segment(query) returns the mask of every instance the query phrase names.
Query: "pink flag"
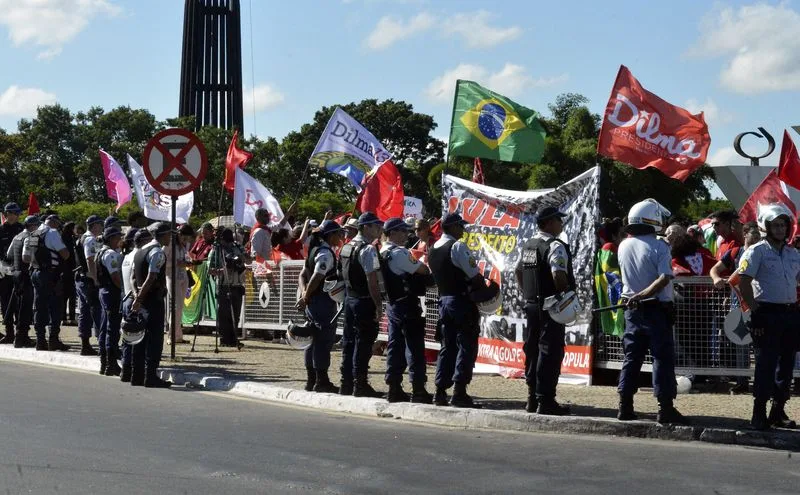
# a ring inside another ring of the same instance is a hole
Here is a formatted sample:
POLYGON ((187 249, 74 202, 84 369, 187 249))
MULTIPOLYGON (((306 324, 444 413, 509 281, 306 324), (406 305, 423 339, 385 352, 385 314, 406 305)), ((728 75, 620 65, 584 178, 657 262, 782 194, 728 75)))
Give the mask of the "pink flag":
POLYGON ((117 211, 132 198, 132 191, 127 178, 121 167, 111 155, 101 149, 99 152, 104 174, 107 192, 109 198, 117 201, 117 211))

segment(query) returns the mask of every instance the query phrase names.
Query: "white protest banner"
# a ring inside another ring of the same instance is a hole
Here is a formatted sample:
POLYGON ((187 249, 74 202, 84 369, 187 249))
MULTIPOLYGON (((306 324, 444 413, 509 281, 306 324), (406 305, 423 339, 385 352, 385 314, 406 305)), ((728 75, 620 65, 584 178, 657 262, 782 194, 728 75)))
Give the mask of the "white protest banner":
MULTIPOLYGON (((138 204, 143 211, 146 218, 158 221, 171 221, 171 197, 167 195, 163 195, 151 187, 141 167, 130 155, 126 155, 131 173, 138 204)), ((176 223, 183 224, 188 222, 193 209, 194 195, 192 191, 183 195, 179 196, 176 205, 176 223)))
POLYGON ((236 171, 235 179, 234 198, 234 222, 251 227, 256 225, 255 213, 257 209, 262 208, 267 209, 270 214, 269 222, 274 223, 279 222, 284 216, 279 203, 269 190, 255 179, 244 171, 240 169, 236 171))

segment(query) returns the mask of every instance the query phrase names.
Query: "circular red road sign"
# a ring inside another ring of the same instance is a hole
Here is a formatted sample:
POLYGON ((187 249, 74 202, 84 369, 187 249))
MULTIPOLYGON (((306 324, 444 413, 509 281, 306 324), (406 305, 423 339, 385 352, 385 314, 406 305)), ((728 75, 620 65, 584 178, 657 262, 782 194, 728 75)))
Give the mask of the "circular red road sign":
POLYGON ((180 196, 196 189, 207 175, 208 163, 206 151, 200 139, 192 133, 184 129, 175 128, 165 130, 158 133, 146 144, 143 155, 143 169, 145 176, 152 187, 160 193, 172 196, 180 196))

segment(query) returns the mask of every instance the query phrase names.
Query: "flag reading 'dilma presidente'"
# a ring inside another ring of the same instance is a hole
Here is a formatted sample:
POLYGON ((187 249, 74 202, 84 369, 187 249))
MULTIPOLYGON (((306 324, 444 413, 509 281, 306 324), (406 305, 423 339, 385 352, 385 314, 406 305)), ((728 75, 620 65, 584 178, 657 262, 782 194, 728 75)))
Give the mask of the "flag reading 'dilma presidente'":
POLYGON ((117 201, 116 210, 132 199, 132 192, 128 179, 120 166, 110 154, 101 149, 99 152, 104 174, 107 192, 109 198, 117 201))
MULTIPOLYGON (((153 188, 147 180, 140 165, 129 155, 127 155, 128 164, 130 169, 139 207, 143 210, 145 217, 152 220, 161 221, 171 221, 171 197, 167 195, 162 195, 153 188)), ((192 190, 189 193, 179 196, 176 205, 176 222, 180 224, 188 223, 193 207, 194 195, 192 190)))
POLYGON ((456 92, 449 141, 449 156, 477 157, 510 162, 533 163, 540 161, 543 153, 546 133, 538 118, 537 112, 522 106, 503 96, 489 90, 472 81, 458 80, 456 84, 456 92))
POLYGON ((672 105, 642 87, 625 66, 621 66, 606 108, 597 148, 598 153, 640 169, 655 167, 669 177, 683 181, 696 169, 705 163, 711 140, 703 114, 693 115, 685 109, 672 105))
POLYGON ((337 108, 332 115, 315 148, 309 160, 310 164, 347 178, 360 193, 362 182, 368 172, 374 168, 392 157, 376 137, 357 121, 340 108, 337 108))
POLYGON ((264 208, 268 210, 270 214, 270 223, 280 221, 284 215, 278 202, 268 189, 251 176, 242 170, 237 170, 235 177, 234 202, 234 222, 251 227, 256 224, 255 213, 257 209, 264 208))

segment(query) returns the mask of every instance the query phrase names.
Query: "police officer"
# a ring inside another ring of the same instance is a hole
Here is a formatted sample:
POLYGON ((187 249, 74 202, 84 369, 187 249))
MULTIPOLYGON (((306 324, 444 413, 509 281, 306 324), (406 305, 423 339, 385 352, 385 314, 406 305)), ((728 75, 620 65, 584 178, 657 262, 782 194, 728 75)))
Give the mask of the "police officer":
POLYGON ((61 263, 69 257, 69 252, 64 244, 58 231, 61 221, 57 215, 51 214, 46 219, 45 223, 23 241, 23 262, 30 263, 32 271, 31 276, 34 289, 35 310, 34 315, 34 326, 37 338, 36 351, 67 351, 70 347, 62 343, 59 338, 62 313, 62 300, 63 292, 60 288, 61 263), (46 328, 49 323, 50 329, 49 342, 46 338, 46 328))
POLYGON ((634 205, 628 213, 626 230, 629 235, 619 246, 618 257, 623 283, 622 301, 628 305, 625 311, 625 328, 623 339, 624 360, 619 378, 618 391, 620 395, 618 418, 623 421, 636 419, 633 404, 633 397, 638 388, 639 373, 649 346, 653 359, 652 371, 654 394, 659 403, 657 421, 662 424, 676 423, 688 425, 688 420, 675 409, 673 405, 677 390, 674 366, 675 357, 672 325, 673 321, 672 301, 673 297, 670 246, 656 237, 656 232, 661 230, 670 212, 653 199, 647 199, 634 205))
POLYGON ((121 230, 123 223, 118 217, 114 216, 110 216, 105 218, 103 222, 103 231, 108 228, 112 228, 113 227, 117 228, 121 230))
POLYGON ((565 349, 565 326, 553 320, 543 308, 544 299, 576 288, 569 248, 558 236, 562 233, 564 214, 554 207, 544 207, 537 214, 538 232, 523 247, 521 262, 516 271, 517 280, 522 290, 525 301, 528 335, 523 348, 525 355, 525 373, 528 390, 527 412, 551 415, 569 415, 569 408, 558 404, 555 399, 557 384, 565 349))
POLYGON ((410 231, 409 225, 400 218, 391 218, 384 223, 384 233, 387 239, 382 245, 380 253, 383 278, 387 297, 388 340, 386 382, 390 386, 387 398, 389 402, 404 402, 410 400, 417 403, 432 403, 433 396, 425 389, 426 377, 425 342, 425 323, 420 302, 420 296, 424 296, 428 286, 434 285, 429 268, 414 257, 406 247, 410 231), (402 380, 407 364, 409 369, 409 377, 412 384, 412 393, 410 397, 402 388, 402 380))
POLYGON ((130 311, 146 310, 147 318, 145 338, 132 348, 132 368, 131 385, 152 388, 167 388, 171 386, 171 382, 160 379, 157 373, 163 349, 165 313, 166 277, 165 268, 166 258, 162 248, 170 245, 172 233, 169 223, 157 222, 148 227, 154 239, 141 248, 134 257, 133 269, 136 294, 130 311))
POLYGON ((744 300, 751 309, 749 325, 753 340, 755 366, 753 390, 754 402, 751 424, 754 429, 765 430, 772 425, 780 427, 795 426, 785 413, 784 406, 789 399, 795 352, 799 346, 797 330, 800 325, 797 303, 797 283, 800 278, 800 255, 796 249, 786 243, 795 219, 787 207, 781 204, 769 204, 760 208, 758 219, 759 227, 767 236, 744 253, 739 265, 741 276, 740 289, 744 300), (766 414, 766 403, 771 398, 773 402, 769 415, 766 414))
POLYGON ((13 238, 6 254, 6 258, 13 261, 14 296, 15 300, 11 306, 15 312, 16 322, 15 332, 11 334, 15 348, 24 348, 35 347, 35 343, 28 336, 33 316, 33 289, 30 278, 29 264, 23 261, 22 256, 25 239, 38 229, 41 223, 38 216, 31 215, 25 218, 23 231, 13 238))
POLYGON ((95 261, 99 290, 99 297, 102 308, 100 333, 98 337, 101 368, 99 373, 108 376, 119 376, 121 371, 117 361, 120 357, 119 345, 121 318, 121 296, 123 287, 121 271, 122 258, 118 250, 122 237, 121 231, 115 227, 107 227, 103 233, 103 244, 96 254, 95 261))
MULTIPOLYGON (((0 275, 0 309, 3 315, 3 321, 7 334, 0 339, 0 344, 12 344, 14 341, 14 322, 17 311, 16 302, 14 295, 14 278, 7 275, 0 275)), ((18 204, 12 202, 5 205, 4 211, 5 221, 0 227, 0 262, 5 266, 7 271, 11 267, 13 260, 6 255, 14 237, 21 233, 24 228, 18 221, 21 210, 18 204)))
MULTIPOLYGON (((122 262, 121 269, 123 288, 122 315, 125 316, 129 314, 135 295, 135 283, 133 275, 134 260, 137 252, 152 240, 152 235, 147 228, 132 228, 126 235, 126 241, 129 236, 133 238, 133 248, 125 256, 122 262)), ((122 367, 120 377, 122 382, 130 383, 132 378, 132 346, 123 340, 121 353, 122 355, 122 367)))
POLYGON ((75 254, 77 259, 77 265, 75 277, 75 285, 80 311, 78 319, 78 329, 81 342, 81 355, 91 356, 97 354, 90 344, 90 338, 94 327, 96 337, 99 335, 101 320, 101 308, 97 280, 97 267, 95 261, 95 256, 100 245, 97 237, 103 233, 103 219, 96 215, 91 215, 86 220, 87 231, 79 238, 76 244, 75 254))
POLYGON ((467 393, 466 389, 471 380, 478 349, 478 343, 480 318, 478 307, 468 296, 470 290, 480 290, 486 287, 486 282, 467 246, 460 238, 464 235, 466 223, 459 214, 452 213, 445 216, 442 222, 443 235, 434 245, 429 254, 429 264, 439 290, 439 310, 442 341, 439 353, 435 380, 436 392, 433 401, 435 405, 444 406, 448 404, 447 390, 454 385, 453 395, 449 403, 455 407, 479 407, 467 393))
POLYGON ((368 368, 373 346, 378 336, 379 326, 383 311, 378 277, 380 268, 378 253, 373 243, 381 234, 383 223, 373 212, 365 212, 358 219, 358 233, 340 252, 341 269, 346 288, 345 313, 345 321, 341 343, 342 347, 342 363, 341 367, 342 381, 340 391, 342 395, 353 395, 357 397, 382 397, 381 393, 374 390, 368 382, 368 368))
POLYGON ((331 383, 328 374, 330 363, 330 354, 335 340, 337 308, 336 303, 323 288, 325 280, 335 280, 337 276, 337 262, 333 249, 343 241, 344 229, 332 220, 326 220, 312 234, 309 246, 309 253, 299 280, 301 296, 296 307, 304 311, 308 319, 315 327, 311 345, 305 349, 305 364, 307 372, 306 390, 318 392, 338 393, 339 389, 331 383))
POLYGON ((236 347, 240 349, 245 345, 238 340, 236 333, 238 328, 242 304, 245 291, 244 286, 244 278, 245 264, 250 262, 250 258, 246 254, 244 248, 239 244, 235 242, 233 230, 226 228, 219 234, 220 242, 213 248, 209 257, 209 272, 216 277, 217 313, 217 320, 220 336, 220 345, 224 347, 236 347))

